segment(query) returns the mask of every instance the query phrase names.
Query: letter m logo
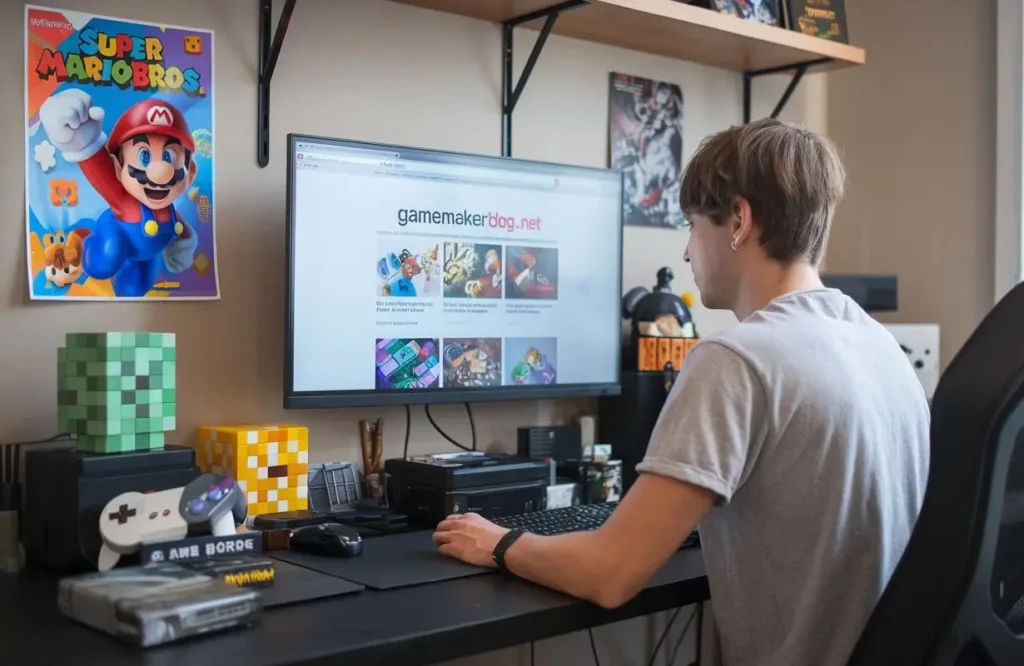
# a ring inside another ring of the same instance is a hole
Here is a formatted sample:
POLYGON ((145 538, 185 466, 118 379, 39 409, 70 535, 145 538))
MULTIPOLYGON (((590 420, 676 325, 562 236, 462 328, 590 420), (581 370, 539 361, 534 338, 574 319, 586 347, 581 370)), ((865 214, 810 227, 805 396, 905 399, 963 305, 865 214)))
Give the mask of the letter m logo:
POLYGON ((146 117, 149 124, 161 126, 171 126, 173 123, 173 115, 170 109, 165 106, 159 105, 153 107, 147 111, 147 115, 146 117))

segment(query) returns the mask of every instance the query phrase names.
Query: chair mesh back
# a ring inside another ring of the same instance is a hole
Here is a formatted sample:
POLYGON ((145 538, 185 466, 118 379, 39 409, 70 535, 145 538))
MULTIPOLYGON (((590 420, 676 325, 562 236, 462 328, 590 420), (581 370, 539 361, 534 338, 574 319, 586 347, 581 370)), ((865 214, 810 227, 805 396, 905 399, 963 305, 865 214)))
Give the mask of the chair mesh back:
MULTIPOLYGON (((1024 634, 1024 433, 1018 435, 1009 463, 1005 485, 1004 501, 993 565, 990 589, 993 610, 1011 632, 1019 635, 1024 634)), ((999 483, 1000 479, 994 479, 994 483, 999 483)))
POLYGON ((923 506, 909 542, 847 665, 853 666, 1024 666, 1024 436, 1024 286, 1022 282, 1009 292, 985 318, 948 365, 935 392, 931 412, 931 465, 923 506))

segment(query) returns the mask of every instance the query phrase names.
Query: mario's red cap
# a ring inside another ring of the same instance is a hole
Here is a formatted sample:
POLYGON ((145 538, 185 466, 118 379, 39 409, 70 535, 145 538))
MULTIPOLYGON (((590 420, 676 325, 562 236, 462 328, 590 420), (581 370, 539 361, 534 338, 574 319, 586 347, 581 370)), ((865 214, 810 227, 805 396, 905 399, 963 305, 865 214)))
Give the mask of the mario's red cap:
POLYGON ((108 152, 116 152, 125 141, 142 134, 154 134, 176 138, 190 152, 195 152, 195 146, 188 125, 183 115, 175 106, 162 100, 148 99, 137 103, 125 111, 116 122, 109 136, 107 146, 108 152))

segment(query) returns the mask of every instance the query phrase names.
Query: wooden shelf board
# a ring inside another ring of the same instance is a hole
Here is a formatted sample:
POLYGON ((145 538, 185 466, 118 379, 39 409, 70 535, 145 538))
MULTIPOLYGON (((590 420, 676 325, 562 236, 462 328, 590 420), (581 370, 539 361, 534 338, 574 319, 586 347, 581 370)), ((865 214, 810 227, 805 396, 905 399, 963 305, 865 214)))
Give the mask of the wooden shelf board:
MULTIPOLYGON (((742 19, 671 0, 591 0, 590 4, 563 12, 555 24, 554 34, 655 54, 734 71, 753 71, 793 65, 828 58, 833 60, 814 69, 828 70, 865 64, 866 58, 864 49, 742 19)), ((556 5, 559 0, 392 0, 401 3, 496 22, 502 22, 556 5)), ((538 20, 522 27, 538 29, 544 20, 538 20)))

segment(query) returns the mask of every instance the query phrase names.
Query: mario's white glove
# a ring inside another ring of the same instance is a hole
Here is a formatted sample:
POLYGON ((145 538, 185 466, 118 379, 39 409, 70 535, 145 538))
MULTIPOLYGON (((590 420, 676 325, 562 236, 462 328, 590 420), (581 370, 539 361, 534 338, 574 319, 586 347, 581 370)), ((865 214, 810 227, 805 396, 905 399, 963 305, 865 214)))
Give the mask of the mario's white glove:
POLYGON ((162 253, 165 266, 170 273, 182 273, 193 266, 195 252, 198 246, 198 236, 188 223, 184 223, 184 232, 170 242, 162 253))
POLYGON ((80 162, 94 155, 102 149, 108 138, 101 127, 104 117, 104 109, 93 105, 91 97, 80 89, 68 89, 55 94, 47 99, 39 109, 39 119, 49 139, 62 153, 65 160, 74 163, 80 162))

